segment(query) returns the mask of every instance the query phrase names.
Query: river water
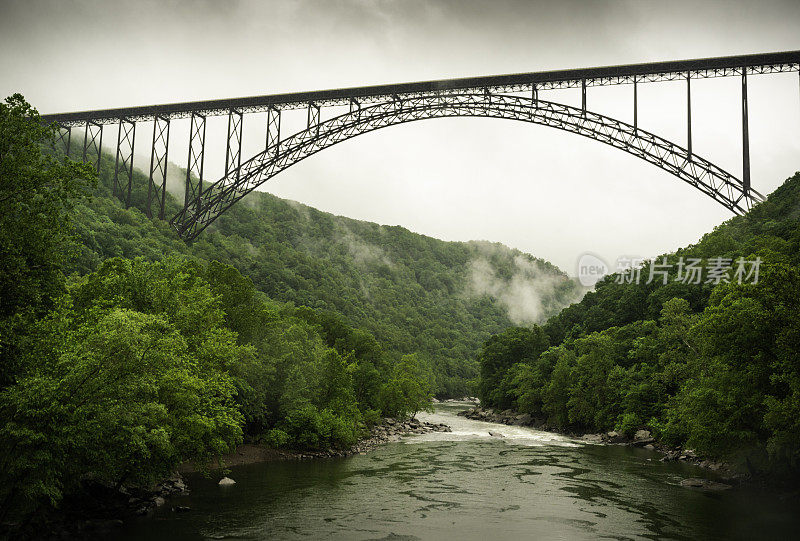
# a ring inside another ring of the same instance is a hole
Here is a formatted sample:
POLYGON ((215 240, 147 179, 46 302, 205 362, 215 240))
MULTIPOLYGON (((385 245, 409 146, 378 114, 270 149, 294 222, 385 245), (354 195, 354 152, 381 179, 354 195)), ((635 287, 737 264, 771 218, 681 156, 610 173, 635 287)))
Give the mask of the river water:
POLYGON ((530 429, 475 421, 455 416, 469 404, 441 403, 433 414, 418 414, 419 419, 450 424, 454 432, 409 436, 366 454, 343 459, 265 463, 233 467, 230 475, 238 484, 219 488, 216 477, 188 476, 191 494, 174 498, 151 517, 142 518, 114 538, 160 540, 209 539, 457 540, 556 539, 800 539, 800 509, 772 494, 740 489, 711 493, 679 487, 681 478, 710 476, 705 470, 684 464, 660 463, 658 453, 626 447, 584 444, 559 435, 530 429), (190 506, 190 512, 173 513, 170 505, 190 506), (504 438, 489 436, 489 431, 504 434, 504 438))

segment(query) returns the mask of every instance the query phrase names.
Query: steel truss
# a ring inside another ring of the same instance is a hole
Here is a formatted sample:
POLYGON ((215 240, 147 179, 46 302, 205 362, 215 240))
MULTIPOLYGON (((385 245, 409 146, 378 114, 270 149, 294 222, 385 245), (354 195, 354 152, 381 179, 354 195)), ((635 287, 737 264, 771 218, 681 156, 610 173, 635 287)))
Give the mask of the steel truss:
POLYGON ((206 117, 198 113, 193 113, 190 120, 189 146, 185 184, 185 199, 184 208, 188 207, 191 202, 199 209, 202 200, 203 190, 203 173, 205 142, 206 117))
POLYGON ((84 139, 82 156, 82 160, 85 164, 89 162, 89 157, 96 155, 95 162, 95 169, 99 172, 102 149, 102 145, 103 125, 93 121, 87 121, 85 125, 84 139))
POLYGON ((241 152, 243 125, 243 113, 233 109, 229 112, 228 119, 225 171, 238 170, 241 165, 241 152))
POLYGON ((112 191, 115 196, 121 196, 127 209, 130 205, 130 200, 132 187, 133 169, 133 161, 135 141, 135 133, 136 123, 125 119, 120 119, 116 152, 115 164, 115 168, 112 191), (120 182, 120 172, 122 172, 126 182, 122 186, 120 182))
POLYGON ((281 111, 274 107, 270 107, 267 111, 267 126, 265 150, 273 154, 276 152, 280 141, 280 133, 281 111))
POLYGON ((158 204, 158 219, 164 219, 164 213, 166 190, 170 119, 157 116, 154 120, 149 177, 146 213, 149 218, 153 218, 153 203, 158 204))
POLYGON ((586 110, 539 99, 534 91, 530 98, 496 93, 487 88, 473 93, 454 94, 447 92, 411 97, 391 96, 387 101, 365 107, 351 105, 350 111, 326 121, 311 125, 311 107, 309 103, 309 127, 279 142, 274 152, 267 149, 244 163, 235 171, 230 171, 204 193, 186 201, 185 208, 170 221, 184 240, 192 240, 220 215, 248 193, 285 169, 324 149, 362 134, 393 125, 432 118, 463 116, 500 118, 541 124, 590 138, 627 152, 651 163, 685 181, 735 213, 742 214, 764 198, 760 193, 748 188, 736 177, 697 155, 691 155, 687 149, 651 133, 621 121, 586 110))
POLYGON ((53 142, 53 146, 54 150, 61 148, 61 150, 68 159, 70 155, 71 133, 72 129, 70 126, 64 126, 58 125, 53 142))
POLYGON ((102 124, 116 123, 121 117, 136 121, 150 121, 157 115, 172 119, 190 117, 194 114, 209 116, 227 115, 232 108, 244 114, 267 111, 272 108, 285 109, 306 109, 311 102, 320 107, 347 105, 355 98, 362 106, 386 102, 396 95, 404 100, 423 98, 433 93, 459 95, 480 92, 486 87, 492 94, 521 92, 535 94, 540 90, 580 88, 584 97, 586 87, 671 81, 687 78, 696 79, 788 72, 800 70, 800 51, 781 52, 699 59, 501 75, 371 86, 190 102, 44 115, 41 120, 48 122, 58 122, 63 126, 79 126, 89 120, 102 124))

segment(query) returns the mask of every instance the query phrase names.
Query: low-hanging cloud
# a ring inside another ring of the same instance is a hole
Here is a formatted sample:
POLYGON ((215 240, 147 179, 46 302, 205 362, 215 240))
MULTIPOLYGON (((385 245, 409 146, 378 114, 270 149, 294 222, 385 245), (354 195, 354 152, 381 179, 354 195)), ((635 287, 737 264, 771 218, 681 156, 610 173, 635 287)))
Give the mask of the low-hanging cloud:
POLYGON ((469 291, 471 295, 478 296, 487 295, 495 299, 507 312, 508 317, 513 323, 521 325, 541 322, 564 306, 579 300, 586 291, 578 287, 560 301, 557 295, 559 288, 570 278, 546 268, 542 264, 519 253, 513 257, 513 273, 510 278, 500 276, 488 258, 483 254, 469 263, 469 291))

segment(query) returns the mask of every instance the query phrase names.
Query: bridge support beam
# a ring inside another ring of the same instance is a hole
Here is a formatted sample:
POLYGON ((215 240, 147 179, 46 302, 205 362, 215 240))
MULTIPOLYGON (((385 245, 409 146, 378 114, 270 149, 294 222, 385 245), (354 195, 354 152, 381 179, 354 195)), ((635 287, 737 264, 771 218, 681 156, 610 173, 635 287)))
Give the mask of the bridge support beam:
POLYGON ((586 116, 587 105, 586 84, 586 80, 582 78, 581 83, 581 110, 583 115, 586 116))
POLYGON ((307 126, 308 130, 315 126, 315 134, 319 135, 319 126, 321 119, 321 107, 313 102, 308 102, 307 126))
POLYGON ((68 158, 70 154, 71 132, 71 126, 61 126, 60 124, 56 133, 53 146, 54 150, 58 150, 60 146, 64 154, 68 158))
POLYGON ((633 81, 633 122, 634 130, 638 130, 638 84, 636 76, 634 76, 633 81))
POLYGON ((750 160, 749 137, 748 103, 747 80, 747 69, 745 66, 742 71, 742 133, 743 141, 742 146, 743 166, 742 177, 743 191, 746 197, 749 194, 751 181, 750 174, 750 160))
POLYGON ((226 150, 226 156, 225 169, 226 175, 229 171, 236 170, 237 172, 241 164, 241 151, 243 124, 243 113, 234 109, 231 109, 228 116, 228 124, 226 150))
POLYGON ((86 122, 82 158, 84 163, 88 162, 90 157, 96 156, 95 161, 95 167, 99 174, 99 170, 102 150, 102 145, 103 125, 90 120, 86 122))
POLYGON ((136 123, 122 117, 119 122, 118 138, 116 151, 115 168, 112 191, 114 195, 122 197, 127 209, 130 205, 130 200, 132 184, 133 159, 135 139, 135 131, 136 123), (125 178, 124 186, 120 182, 120 174, 121 170, 125 178))
POLYGON ((280 109, 271 106, 267 110, 267 120, 266 143, 265 150, 269 153, 274 156, 277 152, 280 141, 280 133, 281 113, 280 109))
POLYGON ((690 162, 693 156, 692 145, 692 126, 691 103, 691 78, 690 73, 687 72, 686 78, 687 88, 687 142, 688 158, 690 162))
POLYGON ((148 218, 153 218, 153 205, 154 199, 158 206, 158 218, 164 220, 164 213, 166 186, 170 119, 156 115, 154 122, 149 175, 147 208, 146 209, 148 218))
MULTIPOLYGON (((186 179, 185 180, 185 206, 188 207, 190 202, 195 202, 198 211, 202 204, 204 154, 206 123, 206 116, 193 112, 190 119, 190 125, 189 144, 186 179)), ((195 209, 188 209, 193 212, 195 209)))

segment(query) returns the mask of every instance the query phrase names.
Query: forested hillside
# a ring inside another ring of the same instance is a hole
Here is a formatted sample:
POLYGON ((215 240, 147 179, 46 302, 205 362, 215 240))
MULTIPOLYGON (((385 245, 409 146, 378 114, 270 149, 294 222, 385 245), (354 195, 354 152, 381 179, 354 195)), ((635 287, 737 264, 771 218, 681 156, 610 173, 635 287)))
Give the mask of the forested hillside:
MULTIPOLYGON (((253 193, 222 216, 189 246, 181 241, 165 222, 148 220, 139 209, 144 209, 147 191, 145 176, 136 170, 131 209, 127 211, 111 193, 114 163, 108 151, 101 164, 99 184, 93 197, 78 204, 75 215, 76 229, 82 244, 75 268, 81 274, 96 270, 102 260, 116 256, 157 261, 172 253, 207 262, 217 260, 234 266, 271 299, 341 314, 353 325, 370 332, 395 357, 416 352, 432 364, 438 396, 463 396, 471 392, 469 382, 477 378, 476 354, 485 338, 513 324, 541 322, 581 296, 585 291, 552 264, 496 243, 480 242, 447 242, 410 232, 400 226, 385 226, 336 216, 264 193, 253 193)), ((176 199, 168 196, 167 217, 178 212, 176 199)))
POLYGON ((728 220, 693 245, 644 263, 639 281, 617 274, 606 277, 580 302, 565 309, 541 326, 513 328, 488 340, 482 350, 480 393, 485 404, 527 412, 557 427, 589 431, 619 430, 630 434, 644 427, 665 443, 689 446, 707 455, 731 460, 752 471, 761 470, 784 474, 800 472, 800 204, 800 172, 796 174, 747 215, 728 220), (694 267, 706 270, 699 282, 690 276, 688 264, 694 260, 694 267), (668 269, 668 276, 657 274, 650 281, 650 271, 668 269), (757 276, 751 262, 760 259, 757 276), (714 275, 712 268, 726 269, 714 275))
POLYGON ((188 460, 203 465, 235 449, 244 440, 293 449, 346 450, 383 416, 405 418, 429 406, 435 379, 426 357, 389 353, 366 331, 355 329, 339 314, 271 300, 235 268, 222 262, 171 254, 192 249, 170 239, 168 229, 143 220, 138 211, 123 211, 109 198, 90 196, 98 187, 93 167, 69 161, 50 151, 54 130, 39 123, 36 112, 17 94, 0 103, 0 409, 0 536, 36 520, 46 521, 47 510, 98 485, 106 487, 149 487, 188 460), (76 224, 97 226, 97 253, 80 243, 94 238, 85 230, 76 235, 76 224), (149 256, 135 259, 122 257, 131 249, 149 256), (118 223, 94 210, 106 208, 118 223), (76 257, 82 272, 74 272, 76 257))

